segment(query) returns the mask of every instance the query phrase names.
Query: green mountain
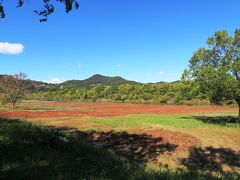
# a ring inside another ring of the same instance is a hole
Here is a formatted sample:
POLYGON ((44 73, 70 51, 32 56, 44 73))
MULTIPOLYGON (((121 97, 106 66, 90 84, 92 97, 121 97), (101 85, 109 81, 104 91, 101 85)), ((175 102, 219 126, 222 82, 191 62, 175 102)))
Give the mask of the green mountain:
POLYGON ((165 83, 170 84, 176 84, 180 82, 180 80, 178 80, 170 82, 162 81, 154 83, 151 84, 167 84, 165 83))
POLYGON ((133 81, 129 81, 123 78, 118 76, 114 77, 110 77, 101 75, 99 74, 98 74, 91 76, 91 77, 84 80, 72 80, 66 81, 60 84, 61 86, 66 87, 90 87, 94 85, 111 86, 116 86, 124 84, 130 84, 134 85, 137 84, 141 84, 141 83, 133 81))
MULTIPOLYGON (((27 79, 22 82, 24 87, 26 91, 31 92, 47 91, 62 88, 73 88, 84 87, 88 88, 95 85, 108 86, 118 86, 124 84, 139 85, 143 84, 138 82, 132 81, 130 81, 118 76, 113 77, 105 76, 98 74, 96 74, 84 80, 72 80, 66 81, 60 84, 52 84, 44 82, 32 80, 27 79)), ((146 83, 149 84, 153 84, 170 83, 168 82, 160 82, 156 83, 146 83)), ((1 82, 1 78, 5 75, 0 75, 0 84, 1 82)), ((178 81, 174 82, 171 83, 177 83, 178 81)))

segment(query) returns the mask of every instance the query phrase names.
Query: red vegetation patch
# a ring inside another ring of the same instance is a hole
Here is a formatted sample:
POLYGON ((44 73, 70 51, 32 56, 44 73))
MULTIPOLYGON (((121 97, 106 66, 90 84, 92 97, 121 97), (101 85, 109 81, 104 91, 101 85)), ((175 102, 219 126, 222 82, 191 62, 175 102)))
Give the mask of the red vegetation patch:
POLYGON ((190 114, 204 112, 216 112, 233 111, 237 111, 236 107, 212 106, 186 106, 164 105, 142 105, 120 104, 97 104, 99 103, 91 104, 74 103, 68 102, 60 102, 62 103, 55 102, 51 102, 48 104, 44 104, 44 108, 57 106, 70 108, 73 107, 76 109, 72 110, 46 110, 42 111, 24 110, 16 110, 10 111, 0 110, 0 117, 19 118, 43 118, 66 117, 112 117, 125 115, 136 114, 190 114), (76 107, 82 108, 77 110, 76 107))
POLYGON ((200 140, 195 137, 191 135, 175 131, 168 131, 156 129, 157 130, 148 130, 136 129, 131 132, 136 133, 141 133, 151 135, 151 137, 155 138, 159 138, 160 137, 163 139, 164 143, 170 143, 175 144, 177 145, 176 150, 190 150, 190 148, 199 144, 200 144, 200 140))

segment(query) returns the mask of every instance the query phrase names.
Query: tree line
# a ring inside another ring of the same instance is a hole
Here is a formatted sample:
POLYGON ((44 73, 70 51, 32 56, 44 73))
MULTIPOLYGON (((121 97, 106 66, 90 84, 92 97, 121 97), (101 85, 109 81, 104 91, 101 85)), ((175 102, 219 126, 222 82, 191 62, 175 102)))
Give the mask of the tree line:
POLYGON ((2 95, 2 102, 17 102, 18 99, 40 100, 53 101, 70 101, 93 102, 107 102, 130 103, 169 104, 190 104, 192 105, 209 103, 216 104, 233 103, 234 98, 231 96, 223 98, 220 101, 214 97, 211 97, 206 93, 201 92, 200 86, 195 82, 191 80, 186 80, 184 74, 182 80, 177 82, 171 83, 147 84, 141 84, 137 85, 125 84, 117 86, 110 86, 94 85, 89 88, 85 87, 71 88, 54 88, 43 91, 34 92, 30 92, 24 88, 24 80, 21 78, 14 78, 17 76, 7 76, 1 80, 5 83, 5 88, 2 89, 6 91, 2 95))
MULTIPOLYGON (((178 103, 176 97, 176 93, 179 93, 180 83, 162 83, 160 84, 153 84, 135 85, 125 84, 118 86, 107 86, 95 85, 90 88, 83 87, 79 88, 71 88, 53 89, 49 91, 43 92, 30 93, 26 94, 26 98, 31 99, 64 101, 65 100, 78 100, 88 102, 104 101, 113 102, 137 102, 142 103, 140 102, 157 103, 178 103)), ((190 96, 192 95, 189 95, 189 98, 195 98, 190 96)))

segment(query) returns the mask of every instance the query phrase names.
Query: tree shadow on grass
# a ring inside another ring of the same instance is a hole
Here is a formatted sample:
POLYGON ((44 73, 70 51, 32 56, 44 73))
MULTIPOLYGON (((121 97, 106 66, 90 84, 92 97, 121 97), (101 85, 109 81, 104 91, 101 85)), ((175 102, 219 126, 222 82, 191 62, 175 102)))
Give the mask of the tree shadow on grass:
MULTIPOLYGON (((210 124, 214 124, 224 126, 231 124, 233 125, 237 125, 237 119, 238 121, 237 117, 231 116, 193 116, 190 118, 193 118, 204 123, 210 124)), ((184 117, 182 118, 187 118, 187 119, 190 117, 184 117)))
POLYGON ((168 143, 166 142, 161 138, 156 138, 146 134, 130 134, 126 132, 118 132, 112 131, 106 132, 100 131, 102 132, 94 131, 85 131, 87 132, 76 131, 77 134, 79 138, 86 137, 88 140, 88 142, 92 143, 117 154, 138 162, 144 163, 144 164, 150 161, 156 161, 158 156, 166 152, 171 152, 175 150, 177 146, 178 145, 168 143))
POLYGON ((231 116, 194 116, 194 118, 201 121, 205 123, 213 124, 217 124, 225 126, 228 124, 232 124, 237 123, 237 117, 231 116))
POLYGON ((64 127, 57 127, 49 126, 59 131, 74 137, 76 140, 83 141, 83 139, 86 143, 95 145, 96 146, 109 151, 118 155, 120 155, 132 161, 139 162, 143 165, 151 161, 157 161, 157 157, 165 153, 169 153, 175 151, 178 145, 166 142, 163 138, 159 137, 153 137, 152 135, 144 134, 131 134, 124 131, 119 132, 115 131, 106 131, 108 132, 91 130, 86 131, 82 131, 78 129, 74 128, 64 127))
POLYGON ((185 179, 191 179, 192 173, 166 171, 160 172, 146 170, 145 167, 128 159, 145 162, 150 159, 153 159, 160 154, 166 151, 173 151, 177 145, 163 143, 161 138, 156 138, 146 135, 129 134, 125 132, 100 132, 92 131, 84 132, 66 128, 59 129, 42 126, 35 126, 27 122, 16 120, 8 120, 0 118, 0 179, 60 179, 120 179, 172 179, 175 177, 181 177, 185 179), (105 150, 107 149, 116 152, 115 154, 105 150), (115 155, 120 153, 122 156, 115 155))
POLYGON ((203 148, 199 147, 197 148, 195 147, 191 149, 190 154, 188 158, 181 159, 181 163, 187 168, 195 171, 199 171, 206 175, 210 175, 213 173, 217 173, 222 175, 226 177, 229 175, 229 177, 236 178, 240 178, 240 153, 226 148, 217 148, 209 147, 203 148), (226 171, 231 171, 231 174, 230 173, 226 173, 226 171))
POLYGON ((170 170, 158 171, 147 170, 142 164, 146 163, 146 161, 153 160, 158 156, 165 152, 174 151, 177 145, 166 143, 160 138, 156 138, 145 134, 129 134, 125 132, 102 132, 90 131, 84 132, 69 128, 52 128, 44 126, 35 126, 27 122, 16 120, 8 120, 0 118, 0 179, 32 179, 36 180, 41 179, 55 179, 60 180, 71 179, 185 179, 204 179, 201 177, 206 177, 206 179, 218 179, 210 174, 206 176, 191 170, 214 171, 223 172, 222 164, 226 163, 232 166, 239 167, 239 154, 226 149, 216 149, 210 148, 206 149, 196 148, 191 151, 189 158, 183 159, 182 162, 190 171, 178 171, 174 172, 170 170), (114 153, 105 150, 107 149, 114 152, 114 153), (121 156, 116 155, 121 153, 121 156))

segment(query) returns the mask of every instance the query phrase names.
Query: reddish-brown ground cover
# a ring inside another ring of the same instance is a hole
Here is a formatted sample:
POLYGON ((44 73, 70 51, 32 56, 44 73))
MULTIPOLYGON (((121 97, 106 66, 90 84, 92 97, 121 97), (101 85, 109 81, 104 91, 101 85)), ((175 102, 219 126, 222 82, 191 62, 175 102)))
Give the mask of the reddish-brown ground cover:
POLYGON ((110 151, 142 163, 151 164, 155 167, 155 165, 167 165, 174 168, 183 165, 186 167, 205 170, 206 166, 208 170, 219 172, 227 171, 234 172, 239 172, 239 142, 237 138, 239 134, 237 131, 223 129, 219 130, 211 129, 185 129, 177 130, 173 129, 169 130, 149 127, 143 127, 139 128, 135 127, 126 130, 127 132, 96 123, 92 122, 88 122, 88 119, 71 118, 63 118, 59 121, 58 117, 112 117, 133 114, 189 114, 200 113, 223 112, 237 112, 237 107, 211 106, 185 106, 163 105, 144 105, 122 104, 104 104, 98 103, 88 104, 73 102, 38 102, 33 104, 22 103, 14 110, 9 110, 9 107, 5 106, 0 111, 0 117, 28 119, 37 124, 52 126, 64 129, 72 133, 76 132, 76 137, 82 138, 87 137, 87 140, 110 151), (55 119, 41 119, 37 120, 34 118, 57 118, 55 119), (219 169, 211 169, 211 167, 216 167, 219 169), (94 131, 95 128, 100 130, 94 131))
POLYGON ((143 105, 121 104, 102 104, 98 103, 90 104, 75 103, 61 102, 62 103, 55 102, 51 102, 47 104, 44 104, 44 108, 49 107, 67 107, 68 109, 64 110, 64 108, 61 110, 43 110, 45 111, 32 110, 30 105, 28 106, 24 105, 24 109, 25 108, 30 110, 19 110, 17 109, 12 111, 0 110, 0 117, 19 118, 31 118, 29 119, 38 118, 43 118, 66 117, 112 117, 133 114, 189 114, 207 112, 216 112, 237 111, 236 107, 212 106, 186 106, 164 105, 143 105), (73 109, 68 110, 72 107, 73 109))
POLYGON ((197 138, 190 135, 179 132, 174 132, 166 131, 161 129, 155 130, 146 130, 136 129, 129 132, 105 131, 76 131, 76 135, 81 139, 87 137, 91 143, 94 143, 116 153, 135 160, 145 162, 153 161, 157 161, 158 157, 166 153, 169 155, 178 151, 188 151, 194 146, 198 145, 199 141, 197 138))
POLYGON ((162 137, 162 143, 168 143, 177 144, 176 150, 189 150, 194 146, 198 145, 200 142, 197 138, 193 136, 188 134, 175 131, 167 131, 162 129, 150 130, 136 129, 130 132, 132 133, 132 132, 137 134, 138 133, 147 134, 154 138, 162 137))

